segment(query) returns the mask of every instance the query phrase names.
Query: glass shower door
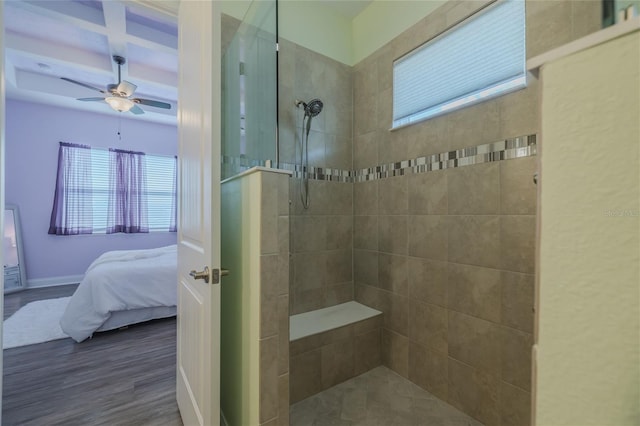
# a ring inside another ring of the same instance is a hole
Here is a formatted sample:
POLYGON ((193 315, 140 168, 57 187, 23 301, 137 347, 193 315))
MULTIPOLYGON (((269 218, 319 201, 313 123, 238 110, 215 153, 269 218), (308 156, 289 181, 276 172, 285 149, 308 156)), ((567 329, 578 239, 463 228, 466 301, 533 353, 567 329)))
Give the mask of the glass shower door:
POLYGON ((244 17, 223 56, 223 118, 222 173, 223 179, 231 177, 251 167, 277 163, 277 62, 276 0, 272 1, 254 1, 244 17))

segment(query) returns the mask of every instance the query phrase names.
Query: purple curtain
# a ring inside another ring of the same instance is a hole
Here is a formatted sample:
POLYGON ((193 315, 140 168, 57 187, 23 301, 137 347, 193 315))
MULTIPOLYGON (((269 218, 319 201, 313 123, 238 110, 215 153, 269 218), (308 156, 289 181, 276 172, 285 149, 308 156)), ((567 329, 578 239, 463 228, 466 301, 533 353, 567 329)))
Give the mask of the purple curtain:
POLYGON ((149 233, 148 220, 146 174, 146 166, 144 153, 114 149, 109 149, 109 165, 110 169, 109 178, 109 197, 106 233, 149 233))
POLYGON ((172 197, 171 214, 171 220, 169 230, 169 232, 177 232, 177 156, 174 156, 175 162, 174 160, 173 177, 172 197))
POLYGON ((58 163, 55 193, 48 234, 61 235, 91 234, 93 227, 91 154, 91 146, 60 142, 58 157, 58 163))

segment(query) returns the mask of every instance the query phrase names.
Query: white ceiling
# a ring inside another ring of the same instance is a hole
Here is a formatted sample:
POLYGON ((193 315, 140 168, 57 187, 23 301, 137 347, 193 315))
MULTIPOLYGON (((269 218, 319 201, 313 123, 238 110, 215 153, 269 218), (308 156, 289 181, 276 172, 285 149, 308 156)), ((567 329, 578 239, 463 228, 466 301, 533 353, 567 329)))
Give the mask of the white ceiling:
MULTIPOLYGON (((166 11, 144 7, 145 0, 135 3, 124 0, 12 0, 4 2, 5 56, 7 98, 113 115, 121 114, 127 118, 172 124, 176 124, 177 80, 178 55, 177 44, 176 1, 166 1, 166 11), (122 78, 138 86, 134 97, 160 100, 172 104, 172 108, 167 110, 141 105, 146 114, 139 115, 115 112, 104 102, 81 102, 75 98, 100 97, 101 93, 64 81, 62 76, 105 90, 107 85, 117 82, 117 66, 112 59, 113 55, 123 56, 127 61, 122 70, 122 78)), ((370 4, 373 0, 321 0, 324 4, 343 16, 353 18, 370 4)))
POLYGON ((129 118, 176 124, 177 78, 177 24, 176 17, 124 1, 114 0, 94 0, 34 1, 15 0, 5 2, 5 41, 7 98, 22 100, 108 114, 123 114, 129 118), (122 79, 138 85, 134 97, 158 100, 172 104, 172 108, 167 110, 141 105, 146 114, 138 115, 113 111, 105 102, 83 102, 75 99, 81 97, 101 97, 101 93, 64 81, 60 77, 67 77, 104 90, 108 84, 117 83, 117 66, 112 59, 113 54, 124 57, 128 62, 122 67, 122 79))

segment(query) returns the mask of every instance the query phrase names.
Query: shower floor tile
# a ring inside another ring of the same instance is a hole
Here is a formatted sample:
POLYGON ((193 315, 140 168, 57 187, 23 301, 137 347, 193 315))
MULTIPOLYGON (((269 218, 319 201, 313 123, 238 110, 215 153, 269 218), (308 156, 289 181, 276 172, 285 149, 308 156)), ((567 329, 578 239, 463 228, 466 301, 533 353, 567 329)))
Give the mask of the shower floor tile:
POLYGON ((290 407, 290 426, 483 426, 479 422, 446 403, 389 369, 381 366, 297 403, 290 407))

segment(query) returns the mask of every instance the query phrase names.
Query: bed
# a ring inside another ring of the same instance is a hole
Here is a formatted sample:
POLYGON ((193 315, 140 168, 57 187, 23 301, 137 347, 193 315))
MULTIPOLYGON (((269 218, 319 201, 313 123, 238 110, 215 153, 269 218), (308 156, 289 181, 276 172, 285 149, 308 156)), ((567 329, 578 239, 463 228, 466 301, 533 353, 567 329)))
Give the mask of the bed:
POLYGON ((60 321, 61 329, 76 341, 80 342, 92 336, 94 332, 111 330, 132 324, 176 315, 177 291, 177 263, 176 244, 156 249, 111 251, 101 255, 89 266, 82 281, 73 295, 60 321))

